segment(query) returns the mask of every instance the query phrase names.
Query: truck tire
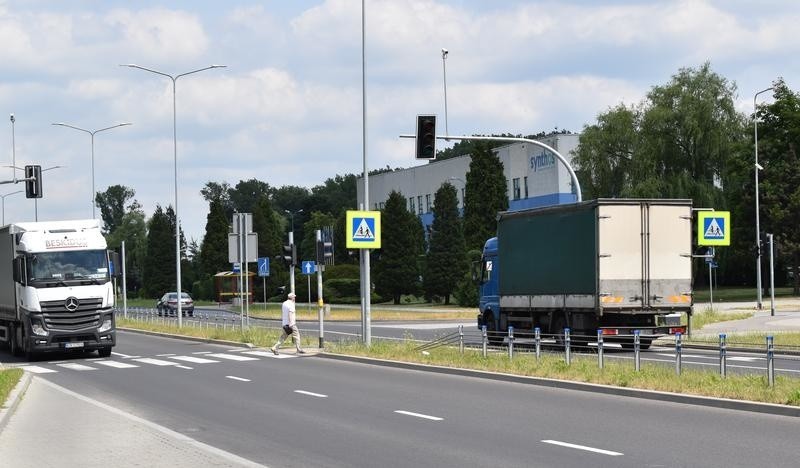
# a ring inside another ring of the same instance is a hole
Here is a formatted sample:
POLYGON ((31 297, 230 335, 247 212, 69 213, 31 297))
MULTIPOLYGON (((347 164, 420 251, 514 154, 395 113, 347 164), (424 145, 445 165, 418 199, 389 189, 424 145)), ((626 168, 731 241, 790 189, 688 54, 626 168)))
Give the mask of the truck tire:
POLYGON ((18 339, 16 327, 12 324, 10 328, 9 341, 9 348, 12 355, 17 356, 21 356, 20 342, 18 339))
POLYGON ((110 357, 112 351, 112 347, 107 347, 99 349, 98 350, 98 356, 102 358, 105 358, 110 357))
POLYGON ((497 323, 491 310, 487 310, 483 316, 483 322, 486 326, 487 334, 487 341, 492 345, 498 345, 502 344, 503 340, 503 335, 499 334, 497 328, 497 323))

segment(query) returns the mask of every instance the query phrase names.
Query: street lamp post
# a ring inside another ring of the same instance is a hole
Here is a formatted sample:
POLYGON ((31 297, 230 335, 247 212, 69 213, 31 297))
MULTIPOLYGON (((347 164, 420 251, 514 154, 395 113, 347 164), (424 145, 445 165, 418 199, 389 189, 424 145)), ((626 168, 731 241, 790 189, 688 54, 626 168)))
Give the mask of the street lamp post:
POLYGON ((0 195, 0 198, 2 198, 2 224, 4 227, 5 223, 4 218, 4 214, 5 198, 12 195, 23 192, 23 190, 18 190, 13 192, 5 194, 0 195))
POLYGON ((447 99, 446 73, 446 59, 449 51, 445 48, 440 49, 442 53, 443 71, 444 97, 445 113, 445 134, 449 136, 448 122, 447 99))
POLYGON ((53 123, 52 125, 65 127, 84 132, 91 136, 91 168, 92 190, 92 197, 91 201, 92 207, 92 218, 96 219, 95 200, 95 180, 94 147, 94 138, 95 134, 101 132, 124 126, 133 125, 130 123, 122 123, 108 127, 99 129, 93 131, 82 128, 65 123, 61 122, 57 123, 53 123))
MULTIPOLYGON (((284 212, 290 215, 290 222, 291 226, 290 237, 290 244, 294 244, 295 241, 294 236, 294 223, 293 221, 294 215, 303 212, 303 208, 293 212, 289 210, 284 210, 284 212)), ((290 264, 290 292, 295 294, 295 265, 290 264)))
POLYGON ((174 195, 175 203, 175 231, 176 253, 176 287, 178 328, 182 327, 181 279, 181 267, 180 263, 181 259, 180 240, 180 221, 178 209, 178 186, 177 163, 177 144, 176 109, 176 83, 178 78, 208 70, 218 68, 224 68, 227 66, 221 65, 213 65, 173 76, 163 72, 133 64, 124 64, 119 66, 121 66, 139 69, 145 71, 166 77, 171 79, 172 83, 173 99, 173 131, 174 153, 174 179, 175 191, 174 195))
POLYGON ((757 123, 758 119, 757 115, 756 100, 759 94, 773 90, 773 87, 769 87, 754 94, 754 136, 755 158, 754 172, 755 182, 755 204, 756 242, 757 260, 756 264, 757 284, 757 309, 762 311, 762 290, 761 267, 761 246, 760 229, 759 206, 759 171, 762 167, 758 164, 758 142, 757 123))

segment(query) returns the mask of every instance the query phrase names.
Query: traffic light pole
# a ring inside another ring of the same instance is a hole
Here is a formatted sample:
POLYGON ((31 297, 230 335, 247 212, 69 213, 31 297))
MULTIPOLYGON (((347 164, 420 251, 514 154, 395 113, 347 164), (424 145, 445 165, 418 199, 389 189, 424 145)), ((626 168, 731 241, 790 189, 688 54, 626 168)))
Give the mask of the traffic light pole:
MULTIPOLYGON (((290 274, 290 292, 295 294, 295 271, 294 256, 291 251, 289 256, 292 256, 292 260, 289 262, 290 274)), ((293 233, 291 230, 289 233, 289 244, 294 250, 294 239, 293 233)))

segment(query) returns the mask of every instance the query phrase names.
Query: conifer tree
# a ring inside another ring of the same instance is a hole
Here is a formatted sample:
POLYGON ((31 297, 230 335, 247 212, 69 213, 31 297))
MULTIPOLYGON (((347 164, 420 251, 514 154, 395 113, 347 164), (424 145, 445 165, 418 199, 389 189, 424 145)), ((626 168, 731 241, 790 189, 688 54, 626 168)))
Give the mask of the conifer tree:
POLYGON ((450 303, 450 297, 464 273, 466 261, 465 256, 465 244, 462 226, 458 211, 457 193, 455 187, 449 183, 444 183, 435 193, 433 210, 433 222, 431 226, 429 245, 423 282, 426 297, 431 298, 436 296, 444 298, 445 305, 450 303))

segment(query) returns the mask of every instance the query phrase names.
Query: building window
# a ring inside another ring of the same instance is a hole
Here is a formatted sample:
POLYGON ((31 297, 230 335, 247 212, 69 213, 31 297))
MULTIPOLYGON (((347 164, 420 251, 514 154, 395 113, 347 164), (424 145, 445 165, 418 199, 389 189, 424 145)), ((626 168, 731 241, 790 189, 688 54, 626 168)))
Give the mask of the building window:
POLYGON ((409 210, 411 213, 415 213, 415 208, 414 197, 409 197, 408 201, 409 203, 409 210))
POLYGON ((528 182, 528 178, 526 175, 523 180, 524 180, 524 197, 527 199, 529 196, 528 182))
POLYGON ((426 194, 425 199, 426 197, 426 213, 432 212, 431 211, 431 196, 430 194, 426 194))
POLYGON ((512 180, 513 186, 513 199, 516 200, 520 199, 520 182, 519 178, 515 178, 512 180))
POLYGON ((418 210, 418 214, 421 215, 423 214, 423 209, 422 196, 418 196, 417 198, 418 210))

